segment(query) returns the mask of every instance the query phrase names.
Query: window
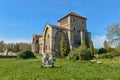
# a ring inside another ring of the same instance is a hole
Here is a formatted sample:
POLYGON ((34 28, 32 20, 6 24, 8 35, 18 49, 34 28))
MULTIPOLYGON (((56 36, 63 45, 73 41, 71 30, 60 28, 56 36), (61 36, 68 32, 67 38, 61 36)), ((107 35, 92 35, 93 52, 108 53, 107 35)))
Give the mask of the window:
POLYGON ((82 24, 85 24, 85 21, 82 21, 82 24))
POLYGON ((75 32, 75 28, 74 26, 74 30, 75 32))
POLYGON ((47 37, 49 38, 49 33, 47 37))
POLYGON ((78 20, 76 19, 72 19, 73 24, 74 23, 78 23, 78 20))
POLYGON ((36 40, 36 44, 38 44, 38 42, 40 41, 36 40))
POLYGON ((33 39, 33 44, 34 42, 34 37, 33 39))
POLYGON ((75 23, 75 19, 73 19, 74 24, 75 23))

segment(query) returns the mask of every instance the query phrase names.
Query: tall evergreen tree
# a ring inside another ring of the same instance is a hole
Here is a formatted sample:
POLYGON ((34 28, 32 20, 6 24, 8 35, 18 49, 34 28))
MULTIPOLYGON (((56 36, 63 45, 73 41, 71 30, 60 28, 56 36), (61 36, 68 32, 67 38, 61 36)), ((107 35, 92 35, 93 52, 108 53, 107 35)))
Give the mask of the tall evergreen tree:
POLYGON ((110 48, 110 47, 107 41, 105 39, 104 44, 104 48, 105 48, 108 53, 110 48))
POLYGON ((81 49, 86 49, 87 47, 85 41, 83 41, 80 46, 81 49))
POLYGON ((94 56, 94 50, 93 41, 91 39, 90 46, 90 51, 93 56, 94 56))
POLYGON ((67 51, 68 49, 67 44, 63 36, 60 42, 60 46, 61 56, 64 56, 68 54, 67 51))

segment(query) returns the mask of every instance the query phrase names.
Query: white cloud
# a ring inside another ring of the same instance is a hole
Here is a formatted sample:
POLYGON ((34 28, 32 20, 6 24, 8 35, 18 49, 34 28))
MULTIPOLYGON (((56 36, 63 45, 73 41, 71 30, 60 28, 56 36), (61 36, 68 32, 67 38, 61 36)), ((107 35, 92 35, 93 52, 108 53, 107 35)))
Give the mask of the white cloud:
POLYGON ((3 40, 5 44, 6 43, 21 43, 19 42, 31 43, 31 40, 28 39, 0 39, 1 42, 3 40))
POLYGON ((93 43, 95 48, 99 48, 103 47, 104 42, 106 38, 106 36, 104 35, 96 35, 98 36, 94 36, 92 39, 93 43))

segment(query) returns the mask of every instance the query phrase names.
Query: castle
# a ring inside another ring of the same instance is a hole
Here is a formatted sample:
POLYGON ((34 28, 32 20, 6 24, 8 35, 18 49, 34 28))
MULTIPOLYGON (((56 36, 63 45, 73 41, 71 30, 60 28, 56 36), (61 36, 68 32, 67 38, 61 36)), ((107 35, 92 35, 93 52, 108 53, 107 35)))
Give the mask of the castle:
POLYGON ((43 31, 43 34, 39 35, 41 34, 33 34, 32 47, 32 51, 37 53, 41 52, 42 53, 54 53, 55 56, 60 56, 60 42, 62 37, 64 37, 64 39, 65 39, 70 50, 72 50, 80 46, 83 41, 85 41, 86 44, 88 48, 90 47, 91 35, 91 33, 87 31, 87 25, 86 27, 87 18, 81 16, 73 12, 71 12, 62 18, 58 20, 58 26, 53 25, 49 24, 46 24, 43 31))

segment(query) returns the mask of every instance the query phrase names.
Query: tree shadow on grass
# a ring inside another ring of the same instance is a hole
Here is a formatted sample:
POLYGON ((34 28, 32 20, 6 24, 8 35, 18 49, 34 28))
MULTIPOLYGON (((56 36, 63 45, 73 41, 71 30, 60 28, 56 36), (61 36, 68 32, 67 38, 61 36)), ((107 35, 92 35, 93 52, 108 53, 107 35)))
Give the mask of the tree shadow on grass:
POLYGON ((62 66, 50 66, 46 67, 41 65, 41 68, 49 68, 53 69, 58 68, 62 68, 62 66))
POLYGON ((0 56, 0 58, 17 58, 17 56, 0 56))

